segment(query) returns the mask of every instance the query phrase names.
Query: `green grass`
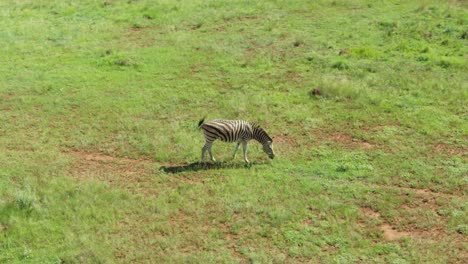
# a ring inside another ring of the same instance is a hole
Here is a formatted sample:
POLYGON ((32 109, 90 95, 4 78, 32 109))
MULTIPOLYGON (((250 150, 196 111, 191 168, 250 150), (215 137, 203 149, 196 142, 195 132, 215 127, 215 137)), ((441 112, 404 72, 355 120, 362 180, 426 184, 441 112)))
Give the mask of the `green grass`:
POLYGON ((138 263, 151 262, 241 263, 467 263, 467 114, 468 84, 467 42, 468 6, 462 1, 302 1, 204 1, 198 0, 176 1, 16 1, 1 1, 0 40, 1 49, 0 84, 0 263, 138 263), (277 157, 270 162, 258 144, 250 144, 249 157, 253 166, 244 166, 241 158, 230 161, 234 145, 216 142, 213 148, 218 164, 203 166, 193 163, 199 160, 204 136, 195 128, 199 119, 206 115, 210 118, 244 119, 260 123, 273 138, 277 157), (401 239, 389 239, 383 230, 388 224, 401 239))

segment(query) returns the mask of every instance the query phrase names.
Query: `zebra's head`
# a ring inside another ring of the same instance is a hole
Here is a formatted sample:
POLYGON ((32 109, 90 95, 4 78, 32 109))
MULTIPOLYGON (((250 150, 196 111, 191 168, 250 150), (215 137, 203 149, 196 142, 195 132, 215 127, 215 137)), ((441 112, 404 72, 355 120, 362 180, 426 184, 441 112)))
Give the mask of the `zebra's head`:
POLYGON ((267 154, 270 159, 273 159, 275 156, 273 149, 273 141, 271 137, 266 133, 266 131, 261 128, 261 127, 254 123, 252 126, 253 128, 253 138, 255 139, 262 144, 263 148, 263 151, 267 154))
POLYGON ((273 159, 275 156, 273 149, 273 142, 271 141, 266 141, 263 145, 263 151, 267 154, 270 159, 273 159))

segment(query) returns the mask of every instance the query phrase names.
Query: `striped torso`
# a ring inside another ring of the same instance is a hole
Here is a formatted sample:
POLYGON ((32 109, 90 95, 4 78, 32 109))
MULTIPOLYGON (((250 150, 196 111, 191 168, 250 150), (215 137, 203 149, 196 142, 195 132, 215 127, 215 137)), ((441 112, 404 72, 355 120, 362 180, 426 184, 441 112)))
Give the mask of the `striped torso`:
POLYGON ((205 137, 207 141, 213 141, 217 139, 226 142, 235 142, 248 141, 254 138, 254 131, 253 127, 249 122, 241 120, 222 120, 218 119, 216 120, 212 120, 203 124, 201 127, 203 130, 205 137))

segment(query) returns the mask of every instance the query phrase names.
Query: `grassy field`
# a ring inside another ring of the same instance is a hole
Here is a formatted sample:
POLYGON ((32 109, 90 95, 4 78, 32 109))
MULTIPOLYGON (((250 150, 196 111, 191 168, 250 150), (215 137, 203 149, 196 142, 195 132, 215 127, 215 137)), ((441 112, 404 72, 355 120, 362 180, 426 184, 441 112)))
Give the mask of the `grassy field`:
POLYGON ((5 0, 0 2, 0 263, 250 263, 468 263, 468 145, 468 5, 463 1, 286 0, 266 1, 226 0, 103 0, 99 1, 5 0), (277 157, 270 162, 259 144, 250 144, 249 157, 253 166, 245 167, 241 157, 230 160, 235 145, 216 142, 213 148, 218 164, 199 166, 203 135, 196 127, 199 119, 205 115, 209 118, 243 119, 258 122, 273 138, 277 157))

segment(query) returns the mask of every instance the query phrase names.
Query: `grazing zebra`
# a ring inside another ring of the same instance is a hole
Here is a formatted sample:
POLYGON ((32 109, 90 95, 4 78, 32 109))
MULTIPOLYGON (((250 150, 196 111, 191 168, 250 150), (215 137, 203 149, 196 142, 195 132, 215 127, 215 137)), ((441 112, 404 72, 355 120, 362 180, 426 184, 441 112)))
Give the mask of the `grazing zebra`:
POLYGON ((270 159, 274 159, 274 154, 271 137, 261 128, 257 125, 241 120, 212 120, 204 124, 205 118, 204 118, 198 122, 198 127, 203 130, 204 135, 206 142, 202 150, 202 155, 201 159, 203 163, 205 159, 205 154, 208 149, 211 161, 215 161, 211 150, 212 144, 216 139, 226 142, 237 142, 237 144, 232 158, 235 159, 238 148, 242 142, 243 148, 244 161, 248 164, 247 153, 247 142, 253 139, 256 140, 263 145, 263 151, 268 155, 270 159))

